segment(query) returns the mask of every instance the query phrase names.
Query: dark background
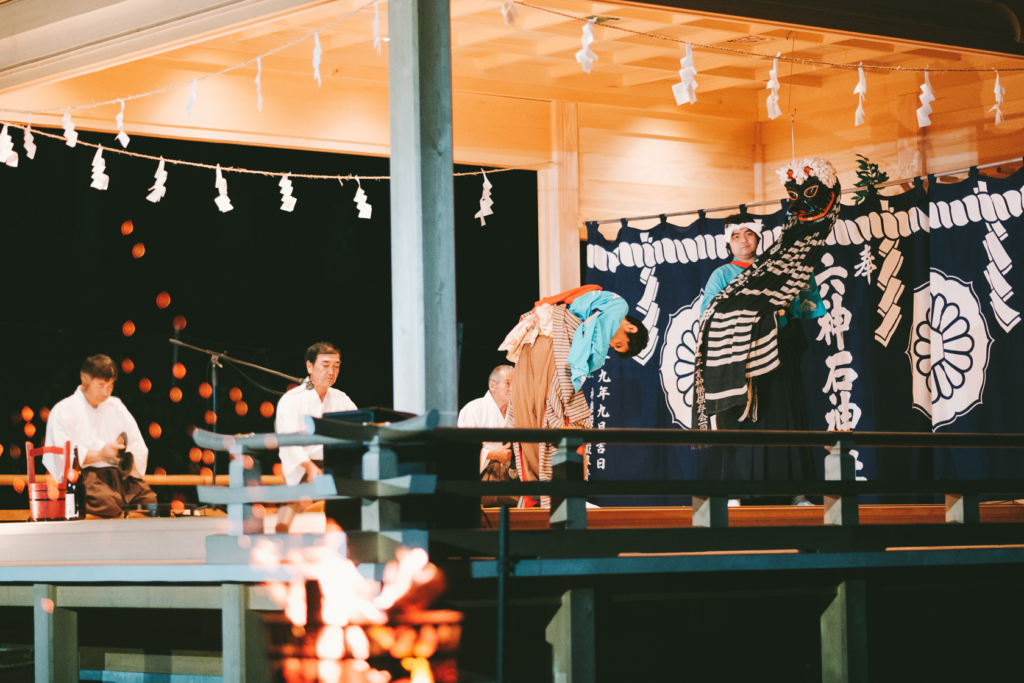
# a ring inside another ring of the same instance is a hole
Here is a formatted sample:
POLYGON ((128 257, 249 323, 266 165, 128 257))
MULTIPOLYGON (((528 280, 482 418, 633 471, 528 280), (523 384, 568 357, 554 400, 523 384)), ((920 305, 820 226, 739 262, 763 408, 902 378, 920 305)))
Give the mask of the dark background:
MULTIPOLYGON (((172 377, 174 317, 182 314, 188 322, 179 339, 302 378, 304 349, 317 340, 331 341, 342 350, 342 372, 336 386, 360 406, 392 406, 389 182, 362 182, 373 210, 370 220, 357 218, 354 181, 292 179, 297 205, 293 213, 281 211, 278 178, 225 172, 233 210, 222 215, 216 207, 215 171, 167 164, 167 194, 157 205, 146 201, 157 163, 104 151, 109 190, 90 188, 94 149, 38 136, 35 160, 24 157, 19 130, 11 130, 21 166, 0 166, 0 333, 4 350, 0 373, 0 474, 25 472, 25 457, 11 458, 26 443, 21 408, 32 408, 35 445, 42 445, 46 426, 39 413, 75 391, 83 358, 100 352, 135 364, 132 374, 120 373, 114 390, 136 419, 150 449, 148 473, 162 467, 169 474, 198 473, 201 465, 189 461, 189 425, 203 426, 208 402, 197 393, 200 383, 210 378, 207 357, 185 348, 177 352, 188 373, 181 381, 172 377), (162 291, 170 293, 171 305, 162 311, 155 301, 162 291), (168 396, 173 385, 181 388, 184 398, 175 405, 168 396), (133 337, 124 337, 121 326, 130 319, 137 327, 133 337), (151 438, 150 423, 160 424, 162 436, 151 438), (146 248, 141 259, 131 255, 137 242, 146 248), (120 226, 130 219, 134 232, 123 236, 120 226), (142 377, 153 383, 148 394, 139 390, 142 377)), ((481 176, 455 177, 457 313, 462 330, 459 405, 483 395, 490 368, 504 361, 496 346, 538 297, 536 173, 512 171, 490 175, 495 213, 483 228, 475 217, 482 190, 481 176)), ((388 175, 389 159, 193 142, 132 136, 129 151, 197 162, 292 173, 388 175)), ((229 433, 273 431, 273 419, 260 416, 260 403, 278 400, 227 365, 219 372, 218 431, 229 433), (227 391, 238 386, 249 411, 238 416, 227 391)), ((0 508, 27 508, 26 496, 0 486, 0 508)), ((283 392, 288 382, 250 369, 244 372, 261 385, 283 392)), ((112 136, 83 132, 81 140, 119 148, 112 136)), ((268 474, 277 457, 270 457, 262 469, 268 474)), ((164 503, 173 492, 157 487, 164 503)))

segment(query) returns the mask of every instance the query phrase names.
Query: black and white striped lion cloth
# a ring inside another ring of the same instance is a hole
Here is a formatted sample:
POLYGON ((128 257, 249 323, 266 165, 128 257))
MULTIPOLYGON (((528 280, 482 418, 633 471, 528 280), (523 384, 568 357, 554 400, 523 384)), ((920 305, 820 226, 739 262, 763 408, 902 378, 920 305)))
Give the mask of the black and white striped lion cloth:
POLYGON ((787 217, 779 239, 751 266, 738 275, 710 302, 701 319, 695 361, 693 423, 701 430, 710 430, 710 416, 740 405, 746 405, 746 415, 756 411, 755 377, 771 372, 779 366, 778 347, 778 311, 784 309, 807 285, 813 270, 811 263, 822 247, 838 216, 840 185, 834 169, 825 159, 809 158, 782 168, 778 173, 790 197, 787 217))

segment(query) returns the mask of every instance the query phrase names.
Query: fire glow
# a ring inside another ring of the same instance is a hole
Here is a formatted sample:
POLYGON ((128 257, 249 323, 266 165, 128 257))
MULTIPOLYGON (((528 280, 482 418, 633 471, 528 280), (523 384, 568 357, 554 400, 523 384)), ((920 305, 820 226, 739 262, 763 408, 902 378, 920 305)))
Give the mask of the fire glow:
POLYGON ((461 636, 461 614, 445 610, 428 611, 426 607, 445 587, 444 575, 430 562, 425 550, 400 548, 385 569, 383 582, 367 580, 346 556, 346 536, 335 525, 324 535, 325 545, 282 551, 278 541, 267 539, 256 541, 251 550, 251 566, 256 570, 283 571, 292 577, 289 581, 270 581, 264 584, 271 599, 283 609, 286 619, 278 618, 273 648, 280 658, 278 668, 286 683, 388 683, 394 676, 409 683, 455 682, 457 671, 453 659, 431 662, 435 654, 454 654, 461 636))

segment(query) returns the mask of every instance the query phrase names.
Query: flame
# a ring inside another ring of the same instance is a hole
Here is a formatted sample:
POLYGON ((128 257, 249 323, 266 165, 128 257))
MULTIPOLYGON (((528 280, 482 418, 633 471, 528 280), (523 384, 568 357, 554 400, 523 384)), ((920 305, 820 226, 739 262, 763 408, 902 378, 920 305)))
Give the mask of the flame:
POLYGON ((184 378, 187 372, 186 368, 183 363, 177 362, 172 367, 172 373, 175 378, 180 379, 184 378))
POLYGON ((121 233, 126 236, 132 233, 134 228, 133 227, 133 223, 131 220, 124 221, 121 226, 121 233))
POLYGON ((417 634, 415 629, 406 626, 398 628, 395 642, 389 650, 390 655, 397 659, 407 658, 411 655, 417 639, 417 634))
POLYGON ((433 675, 428 660, 418 657, 414 658, 402 658, 401 665, 410 672, 410 683, 434 683, 433 675))
POLYGON ((285 614, 293 624, 300 626, 305 626, 307 622, 307 611, 305 582, 301 580, 294 580, 289 583, 287 603, 285 609, 285 614))
POLYGON ((151 381, 146 378, 142 378, 139 383, 139 388, 142 393, 147 393, 151 390, 152 386, 151 381))
POLYGON ((204 449, 201 454, 201 458, 204 464, 211 465, 215 459, 215 455, 212 450, 208 449, 204 449))
POLYGON ((202 450, 197 447, 192 447, 189 452, 189 458, 191 462, 196 463, 200 462, 203 455, 202 450))
POLYGON ((162 428, 158 423, 154 422, 149 425, 149 432, 150 436, 154 439, 159 439, 162 434, 162 428))
POLYGON ((246 416, 248 409, 248 404, 244 401, 238 401, 235 405, 235 412, 240 416, 246 416))
POLYGON ((273 404, 265 401, 261 404, 260 408, 260 412, 263 417, 269 417, 273 416, 275 408, 273 404))
POLYGON ((140 242, 134 245, 132 249, 132 254, 134 258, 138 259, 145 255, 145 248, 144 244, 140 242))
POLYGON ((13 487, 16 492, 20 494, 25 490, 26 484, 24 480, 20 478, 14 480, 13 487))
POLYGON ((159 309, 165 309, 169 306, 171 302, 171 298, 168 292, 164 291, 159 293, 156 299, 156 304, 159 309))
POLYGON ((172 402, 176 403, 180 402, 183 396, 181 389, 177 387, 172 387, 174 388, 170 389, 169 396, 172 402))
POLYGON ((21 411, 21 418, 26 422, 30 422, 33 418, 35 414, 33 410, 29 406, 25 406, 21 411))
POLYGON ((121 364, 122 370, 127 374, 132 373, 135 367, 134 363, 130 358, 125 358, 121 364))
POLYGON ((233 387, 229 392, 229 397, 233 402, 237 402, 242 399, 242 391, 237 387, 233 387))
POLYGON ((413 650, 413 654, 417 657, 428 658, 434 655, 436 651, 438 641, 437 632, 432 625, 427 624, 421 627, 418 640, 413 650))
POLYGON ((178 332, 186 328, 187 322, 184 316, 178 315, 173 319, 172 324, 173 328, 178 332))
POLYGON ((341 627, 329 625, 322 629, 317 639, 316 646, 316 651, 317 657, 323 660, 328 659, 337 660, 342 658, 346 652, 344 633, 341 627))
POLYGON ((43 422, 47 422, 50 412, 49 408, 45 406, 42 406, 39 412, 39 417, 43 422))
POLYGON ((206 411, 204 418, 205 422, 209 425, 215 424, 217 420, 217 414, 213 411, 206 411))
POLYGON ((380 595, 374 600, 374 605, 383 610, 390 609, 398 600, 409 591, 414 583, 420 584, 431 578, 436 571, 433 565, 429 565, 429 558, 425 550, 418 548, 411 549, 399 548, 396 552, 396 562, 389 562, 386 567, 384 575, 385 583, 380 595), (425 576, 419 573, 428 570, 430 574, 425 576))
POLYGON ((204 382, 199 385, 198 391, 201 397, 205 399, 209 399, 212 395, 212 387, 208 382, 204 382))
POLYGON ((342 668, 337 661, 321 659, 318 663, 317 672, 320 683, 337 683, 341 680, 342 668))
POLYGON ((35 435, 36 431, 35 425, 29 423, 24 426, 24 432, 27 438, 31 438, 35 435))
POLYGON ((369 641, 365 633, 361 627, 354 625, 349 625, 345 631, 345 639, 349 650, 356 659, 365 660, 369 658, 370 654, 369 641))

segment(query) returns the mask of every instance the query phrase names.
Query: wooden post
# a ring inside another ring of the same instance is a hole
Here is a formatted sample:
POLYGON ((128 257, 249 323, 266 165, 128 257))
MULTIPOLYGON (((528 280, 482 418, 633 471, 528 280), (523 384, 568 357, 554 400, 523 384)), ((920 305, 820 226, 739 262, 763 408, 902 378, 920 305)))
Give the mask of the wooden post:
POLYGON ((692 527, 729 527, 728 508, 728 498, 716 496, 696 496, 692 497, 692 527))
POLYGON ((61 607, 58 602, 57 586, 36 583, 33 589, 35 683, 77 683, 79 679, 79 667, 77 621, 77 613, 61 607))
POLYGON ((867 654, 867 620, 866 589, 865 580, 846 580, 838 586, 836 595, 821 617, 822 683, 865 683, 868 679, 867 654))
POLYGON ((393 378, 394 408, 421 414, 436 408, 440 413, 442 425, 454 425, 457 417, 457 390, 452 129, 451 48, 449 0, 406 0, 389 6, 388 25, 390 130, 393 378))
POLYGON ((255 612, 249 609, 249 587, 244 584, 223 584, 221 588, 222 606, 222 683, 266 683, 269 679, 269 665, 264 638, 262 618, 255 612))
MULTIPOLYGON (((573 439, 563 439, 560 443, 556 452, 552 457, 552 480, 567 481, 585 481, 583 457, 576 450, 582 443, 573 439)), ((587 521, 586 502, 585 498, 558 498, 552 497, 551 504, 550 524, 551 528, 576 529, 587 529, 587 521)))
POLYGON ((547 627, 545 634, 546 641, 552 645, 553 678, 556 683, 594 683, 596 679, 596 657, 595 634, 594 593, 593 589, 577 589, 570 590, 563 594, 561 607, 547 627))
POLYGON ((538 220, 540 297, 549 296, 580 285, 580 258, 579 254, 580 232, 579 141, 577 103, 563 102, 551 102, 551 130, 552 162, 551 167, 538 171, 538 220))
MULTIPOLYGON (((253 458, 252 466, 248 469, 244 468, 245 457, 242 447, 236 445, 229 448, 229 488, 234 489, 260 485, 261 481, 261 471, 259 461, 253 458)), ((254 516, 252 504, 227 504, 228 520, 228 534, 233 536, 253 534, 263 534, 264 530, 263 518, 254 516)))
MULTIPOLYGON (((856 462, 850 452, 855 444, 851 441, 839 441, 831 448, 831 452, 825 459, 825 479, 831 481, 856 481, 856 462)), ((840 525, 847 526, 859 524, 859 496, 826 496, 824 498, 824 524, 829 525, 840 525)))
POLYGON ((946 523, 975 524, 980 523, 980 513, 979 500, 980 498, 978 494, 947 494, 945 497, 946 513, 946 523))

